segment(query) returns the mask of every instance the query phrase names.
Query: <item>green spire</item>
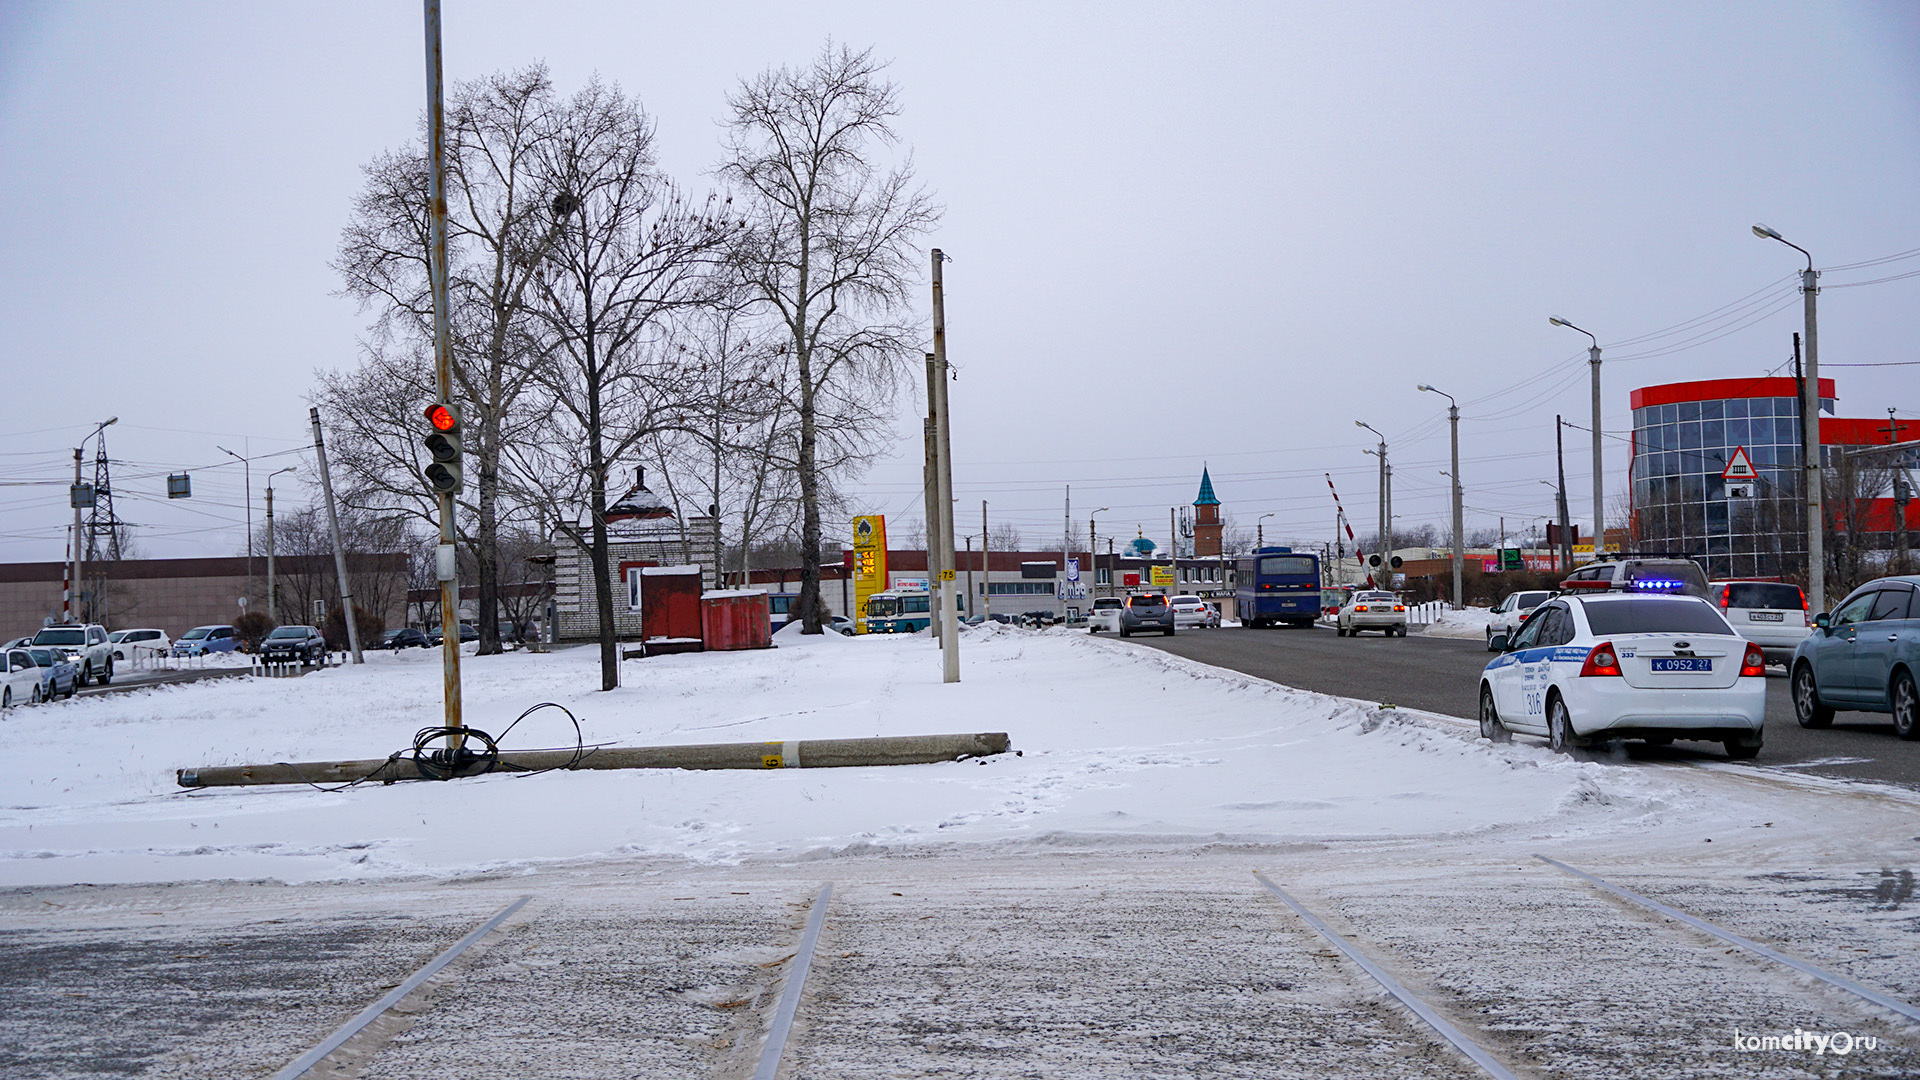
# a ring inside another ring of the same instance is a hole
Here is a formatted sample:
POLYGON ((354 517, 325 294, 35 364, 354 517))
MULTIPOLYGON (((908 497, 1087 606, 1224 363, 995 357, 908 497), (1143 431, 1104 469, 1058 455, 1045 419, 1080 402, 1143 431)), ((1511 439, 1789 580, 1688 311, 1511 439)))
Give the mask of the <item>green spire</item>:
POLYGON ((1217 506, 1221 504, 1215 495, 1207 468, 1203 464, 1203 474, 1198 495, 1193 506, 1217 506))

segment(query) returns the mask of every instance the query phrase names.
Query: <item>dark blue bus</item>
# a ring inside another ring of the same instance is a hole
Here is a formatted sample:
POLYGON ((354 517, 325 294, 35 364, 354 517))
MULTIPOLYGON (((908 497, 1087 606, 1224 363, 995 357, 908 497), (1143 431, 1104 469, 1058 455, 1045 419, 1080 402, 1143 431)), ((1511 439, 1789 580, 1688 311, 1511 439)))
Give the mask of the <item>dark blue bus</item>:
POLYGON ((1260 628, 1282 623, 1301 627, 1310 626, 1320 614, 1321 584, 1319 557, 1311 553, 1297 553, 1286 547, 1264 547, 1238 558, 1236 566, 1236 610, 1242 626, 1260 628))

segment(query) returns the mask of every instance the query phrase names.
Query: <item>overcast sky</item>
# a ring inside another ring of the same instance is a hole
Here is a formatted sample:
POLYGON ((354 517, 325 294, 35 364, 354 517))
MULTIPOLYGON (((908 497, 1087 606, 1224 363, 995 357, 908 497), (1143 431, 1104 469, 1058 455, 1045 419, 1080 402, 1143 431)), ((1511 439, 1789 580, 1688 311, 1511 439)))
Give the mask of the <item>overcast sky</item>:
MULTIPOLYGON (((976 533, 980 499, 1037 545, 1060 536, 1063 486, 1072 484, 1076 533, 1099 506, 1101 534, 1165 536, 1168 507, 1190 503, 1204 462, 1227 512, 1247 527, 1267 513, 1267 540, 1328 541, 1335 517, 1322 473, 1331 471, 1358 529, 1371 531, 1376 481, 1364 419, 1389 437, 1400 523, 1441 522, 1447 513, 1445 400, 1414 389, 1427 381, 1459 397, 1469 527, 1527 524, 1550 512, 1554 413, 1588 422, 1585 337, 1546 322, 1562 314, 1606 345, 1604 428, 1629 428, 1628 390, 1662 381, 1761 374, 1788 361, 1801 307, 1791 290, 1798 254, 1748 231, 1763 220, 1834 268, 1920 248, 1920 4, 1044 5, 447 3, 443 18, 449 81, 542 61, 567 91, 596 73, 638 96, 657 121, 664 167, 695 192, 710 186, 724 96, 744 75, 809 59, 829 37, 891 58, 918 175, 948 211, 931 244, 945 249, 957 499, 976 533), (1628 345, 1751 296, 1732 316, 1628 345)), ((0 561, 62 559, 73 445, 105 418, 120 510, 149 556, 232 554, 244 549, 242 469, 216 447, 252 456, 256 521, 266 473, 302 461, 313 371, 354 364, 366 321, 328 268, 365 162, 409 140, 424 105, 421 16, 415 3, 47 4, 0 1, 0 340, 7 386, 0 408, 0 561), (165 473, 191 470, 193 500, 165 501, 165 473)), ((1831 367, 1920 361, 1920 276, 1844 290, 1830 287, 1920 269, 1915 258, 1825 275, 1820 355, 1846 416, 1920 415, 1920 366, 1831 367)), ((900 454, 853 487, 861 510, 920 517, 917 404, 903 400, 900 454)), ((1583 432, 1569 432, 1567 479, 1576 518, 1588 517, 1591 455, 1583 432)), ((1626 445, 1607 440, 1608 495, 1624 493, 1626 445)), ((275 481, 283 509, 313 497, 297 472, 275 481)))

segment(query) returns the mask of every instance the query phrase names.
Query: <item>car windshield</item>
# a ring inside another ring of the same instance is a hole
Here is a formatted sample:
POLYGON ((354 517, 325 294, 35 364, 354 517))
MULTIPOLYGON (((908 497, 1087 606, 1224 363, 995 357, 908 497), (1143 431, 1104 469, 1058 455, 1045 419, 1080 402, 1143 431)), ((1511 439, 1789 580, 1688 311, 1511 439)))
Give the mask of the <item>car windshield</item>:
POLYGON ((301 638, 307 636, 307 628, 302 626, 283 626, 277 628, 270 633, 269 638, 285 639, 290 638, 301 638))
POLYGON ((32 643, 36 645, 57 645, 61 646, 85 644, 85 630, 77 628, 67 628, 53 629, 43 629, 35 635, 32 643))
POLYGON ((46 649, 35 649, 27 651, 37 665, 43 667, 50 667, 61 661, 54 653, 46 649))
POLYGON ((1733 635, 1732 629, 1713 607, 1703 601, 1677 599, 1621 598, 1586 603, 1585 608, 1587 620, 1595 636, 1643 633, 1661 633, 1715 635, 1733 635))
POLYGON ((1123 601, 1118 598, 1096 598, 1093 603, 1093 610, 1112 609, 1116 609, 1124 606, 1123 601))
POLYGON ((1545 591, 1529 591, 1516 594, 1515 608, 1521 610, 1530 609, 1545 603, 1551 594, 1545 591))
POLYGON ((1780 583, 1746 582, 1733 582, 1726 585, 1725 606, 1735 608, 1751 608, 1803 610, 1802 592, 1798 586, 1780 583))
POLYGON ((207 637, 211 628, 205 627, 196 627, 186 632, 183 636, 181 640, 199 640, 207 637))

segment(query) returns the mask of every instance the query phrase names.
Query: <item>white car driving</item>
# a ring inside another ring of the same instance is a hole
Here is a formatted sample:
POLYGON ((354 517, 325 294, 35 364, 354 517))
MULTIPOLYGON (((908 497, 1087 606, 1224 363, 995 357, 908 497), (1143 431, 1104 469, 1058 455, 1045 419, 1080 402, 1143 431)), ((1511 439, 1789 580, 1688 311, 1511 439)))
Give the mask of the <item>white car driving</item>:
POLYGON ((1681 739, 1721 742, 1732 759, 1752 759, 1761 748, 1766 685, 1762 647, 1740 637, 1713 604, 1697 597, 1628 592, 1558 596, 1536 610, 1511 641, 1496 634, 1502 654, 1485 666, 1480 685, 1481 736, 1502 742, 1514 731, 1545 736, 1556 752, 1615 739, 1640 739, 1660 745, 1681 739))
POLYGON ((1787 583, 1743 581, 1718 581, 1709 583, 1709 599, 1720 607, 1722 613, 1741 636, 1760 645, 1768 663, 1786 665, 1791 661, 1798 645, 1814 631, 1804 592, 1799 586, 1787 583))
POLYGON ((1175 595, 1169 599, 1169 605, 1173 611, 1176 629, 1214 626, 1213 614, 1206 602, 1200 597, 1193 595, 1175 595))
POLYGON ((1357 636, 1361 630, 1378 630, 1387 636, 1406 636, 1408 619, 1407 607, 1396 594, 1384 591, 1364 590, 1356 593, 1336 614, 1336 631, 1338 636, 1357 636))
POLYGON ((1554 594, 1546 590, 1528 590, 1509 593, 1492 608, 1486 635, 1490 652, 1495 634, 1505 633, 1511 638, 1528 616, 1539 606, 1547 601, 1554 594))
POLYGON ((1088 633, 1097 633, 1104 630, 1118 633, 1121 627, 1121 618, 1125 603, 1124 597, 1099 597, 1094 599, 1087 619, 1088 633))

